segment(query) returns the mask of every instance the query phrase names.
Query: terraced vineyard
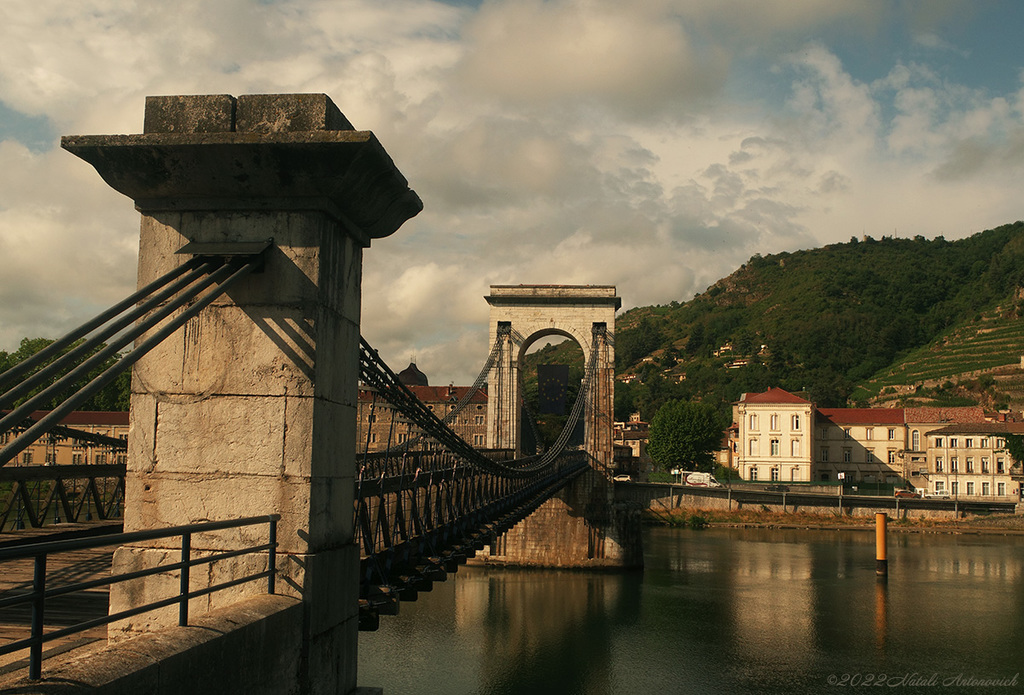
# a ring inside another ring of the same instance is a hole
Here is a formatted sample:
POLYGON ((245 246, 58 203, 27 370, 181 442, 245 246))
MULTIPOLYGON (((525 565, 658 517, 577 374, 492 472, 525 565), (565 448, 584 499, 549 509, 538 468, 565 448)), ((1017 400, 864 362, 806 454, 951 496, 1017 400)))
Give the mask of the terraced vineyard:
POLYGON ((973 401, 988 406, 1024 404, 1024 371, 1020 367, 1024 349, 1024 319, 995 312, 972 323, 958 328, 927 346, 917 350, 860 386, 851 396, 851 400, 868 400, 875 405, 892 405, 912 403, 925 404, 953 399, 973 401))

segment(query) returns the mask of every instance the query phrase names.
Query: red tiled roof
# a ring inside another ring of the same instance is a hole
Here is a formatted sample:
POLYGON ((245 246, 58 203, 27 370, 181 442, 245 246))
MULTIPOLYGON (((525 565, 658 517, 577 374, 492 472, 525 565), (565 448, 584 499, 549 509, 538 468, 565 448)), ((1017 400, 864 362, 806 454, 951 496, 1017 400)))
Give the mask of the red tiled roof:
MULTIPOLYGON (((457 402, 461 400, 469 390, 470 387, 458 386, 427 386, 407 385, 410 391, 425 403, 457 402)), ((480 388, 470 399, 469 403, 487 403, 487 392, 480 388)), ((372 400, 373 393, 360 387, 358 395, 359 400, 364 402, 372 400)))
POLYGON ((767 391, 759 393, 744 393, 741 397, 740 402, 747 404, 766 404, 777 403, 800 404, 810 404, 811 402, 777 387, 771 387, 767 391))
POLYGON ((933 430, 928 430, 927 434, 931 435, 936 434, 970 434, 993 435, 1010 433, 1015 434, 1024 434, 1024 423, 1012 422, 985 422, 983 423, 960 423, 952 424, 933 430))
POLYGON ((904 424, 905 409, 901 408, 821 408, 817 410, 819 419, 825 420, 837 425, 861 425, 876 424, 883 425, 896 424, 900 425, 904 424))

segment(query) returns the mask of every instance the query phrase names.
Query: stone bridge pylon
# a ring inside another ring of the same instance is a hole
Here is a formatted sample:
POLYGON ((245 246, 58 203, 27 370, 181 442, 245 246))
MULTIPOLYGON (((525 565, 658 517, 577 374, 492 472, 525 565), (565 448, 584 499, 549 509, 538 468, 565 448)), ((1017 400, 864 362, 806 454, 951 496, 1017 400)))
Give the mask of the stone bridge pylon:
POLYGON ((503 336, 508 347, 492 367, 488 379, 488 448, 514 450, 521 456, 522 417, 520 373, 524 358, 530 347, 545 337, 560 336, 574 340, 582 349, 584 364, 588 364, 593 351, 597 350, 592 399, 585 418, 585 449, 606 469, 612 464, 612 439, 614 384, 614 349, 613 340, 615 313, 622 305, 614 286, 522 285, 507 286, 492 285, 486 299, 490 307, 490 345, 503 336))
POLYGON ((508 341, 488 376, 488 448, 514 450, 518 456, 531 452, 521 452, 523 422, 520 374, 525 355, 531 346, 545 337, 560 336, 574 340, 582 348, 585 365, 595 358, 589 403, 584 416, 584 448, 593 458, 594 467, 497 540, 482 561, 527 566, 587 568, 626 568, 643 566, 639 508, 627 503, 614 503, 609 475, 613 457, 614 359, 615 312, 622 306, 614 285, 492 285, 486 299, 490 307, 490 345, 501 339, 508 341))

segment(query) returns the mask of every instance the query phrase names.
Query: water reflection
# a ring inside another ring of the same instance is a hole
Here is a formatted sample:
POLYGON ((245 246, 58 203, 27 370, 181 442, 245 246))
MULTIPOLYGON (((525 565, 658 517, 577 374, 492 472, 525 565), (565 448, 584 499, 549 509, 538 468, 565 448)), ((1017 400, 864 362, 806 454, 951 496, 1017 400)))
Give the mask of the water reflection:
POLYGON ((703 532, 653 528, 646 537, 646 569, 643 574, 607 574, 466 568, 393 618, 383 618, 380 632, 360 635, 360 684, 383 686, 386 693, 603 694, 645 691, 668 693, 816 693, 829 690, 828 677, 833 674, 966 674, 978 678, 1012 677, 1020 669, 1017 645, 1024 639, 1024 539, 890 534, 889 582, 875 580, 873 533, 711 529, 703 532))

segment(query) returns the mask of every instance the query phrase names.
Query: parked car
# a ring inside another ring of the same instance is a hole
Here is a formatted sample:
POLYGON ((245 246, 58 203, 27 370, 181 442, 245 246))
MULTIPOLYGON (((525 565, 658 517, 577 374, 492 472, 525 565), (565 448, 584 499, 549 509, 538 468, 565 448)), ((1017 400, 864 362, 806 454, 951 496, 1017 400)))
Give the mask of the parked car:
POLYGON ((788 492, 789 490, 788 486, 776 484, 768 485, 765 488, 766 491, 779 492, 788 492))
POLYGON ((922 496, 915 491, 904 489, 898 489, 893 491, 896 498, 919 498, 922 496))
POLYGON ((926 492, 924 496, 927 498, 948 499, 952 498, 950 492, 946 490, 938 490, 931 492, 926 492))
POLYGON ((632 478, 629 475, 621 474, 613 477, 613 481, 618 482, 632 482, 632 478))

